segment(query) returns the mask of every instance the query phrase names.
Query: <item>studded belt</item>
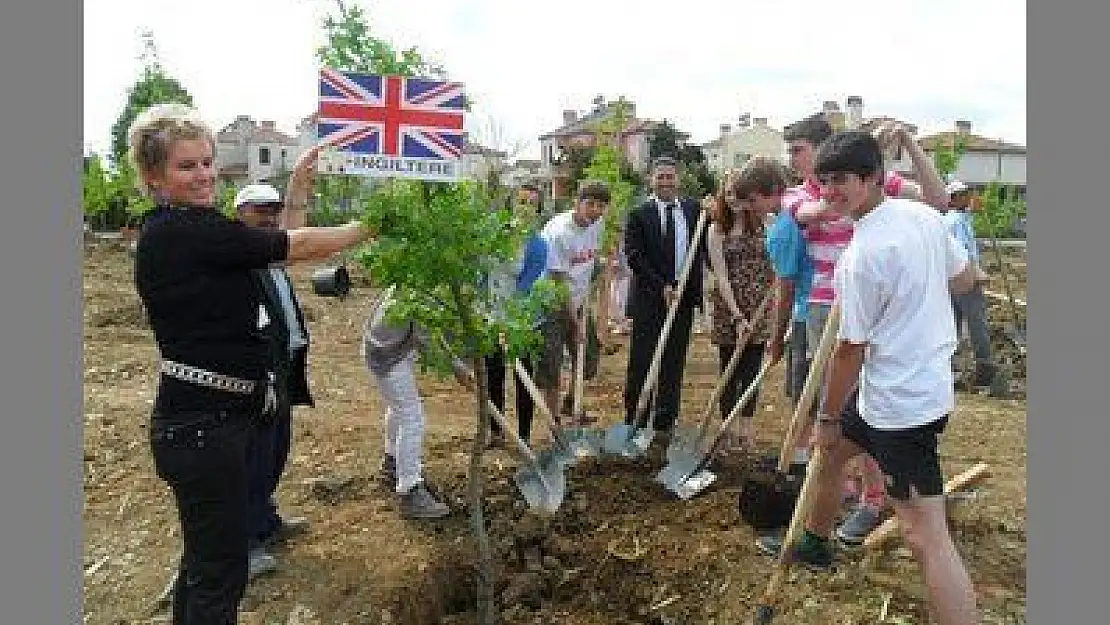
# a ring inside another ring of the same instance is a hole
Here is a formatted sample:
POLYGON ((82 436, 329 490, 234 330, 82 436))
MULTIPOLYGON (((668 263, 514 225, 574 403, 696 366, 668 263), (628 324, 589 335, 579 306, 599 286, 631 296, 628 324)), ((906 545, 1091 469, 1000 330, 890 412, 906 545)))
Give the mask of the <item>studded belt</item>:
POLYGON ((160 366, 161 373, 178 380, 217 390, 247 395, 251 394, 257 389, 258 382, 219 374, 196 367, 163 359, 160 366))

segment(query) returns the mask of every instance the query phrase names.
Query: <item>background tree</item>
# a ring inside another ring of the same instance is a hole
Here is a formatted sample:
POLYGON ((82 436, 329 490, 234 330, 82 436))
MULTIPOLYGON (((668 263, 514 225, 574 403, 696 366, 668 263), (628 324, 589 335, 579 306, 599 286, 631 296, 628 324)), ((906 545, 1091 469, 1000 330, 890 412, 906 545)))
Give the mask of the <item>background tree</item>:
POLYGON ((626 219, 637 190, 635 183, 626 176, 626 172, 631 171, 621 147, 628 121, 629 103, 623 98, 618 98, 612 109, 611 114, 598 121, 595 128, 595 145, 592 151, 592 158, 581 174, 587 179, 604 181, 609 187, 611 198, 604 220, 605 225, 601 252, 606 256, 614 250, 618 242, 619 230, 626 219))
POLYGON ((139 78, 129 91, 125 105, 111 131, 111 148, 110 157, 113 165, 118 166, 126 160, 128 141, 127 135, 131 125, 140 113, 155 104, 174 102, 193 106, 193 98, 179 81, 169 75, 161 64, 157 48, 152 33, 148 31, 142 34, 143 50, 140 59, 143 64, 143 69, 139 78))
POLYGON ((669 121, 664 120, 650 133, 648 141, 650 158, 669 157, 679 162, 679 181, 680 193, 688 197, 699 199, 716 188, 715 177, 709 169, 707 160, 700 146, 685 144, 676 128, 669 121))
MULTIPOLYGON (((973 200, 980 204, 980 210, 973 213, 973 223, 976 237, 1005 237, 1025 234, 1016 232, 1016 225, 1027 216, 1027 204, 1014 187, 993 181, 973 200)), ((954 135, 944 144, 938 145, 933 155, 934 164, 942 178, 949 179, 958 169, 960 161, 967 151, 968 145, 966 137, 954 135)))
MULTIPOLYGON (((448 351, 467 360, 475 374, 476 426, 470 461, 468 492, 471 522, 477 549, 477 603, 479 623, 494 624, 496 614, 491 547, 486 530, 483 507, 484 474, 483 455, 490 431, 485 409, 488 393, 483 360, 504 337, 509 358, 515 358, 538 349, 540 336, 532 326, 538 312, 568 295, 548 281, 538 283, 532 296, 511 298, 504 317, 492 317, 490 295, 479 287, 480 278, 497 264, 511 260, 525 241, 526 229, 511 211, 493 210, 489 188, 472 180, 454 184, 391 179, 371 186, 358 201, 362 219, 379 234, 374 242, 357 250, 355 256, 379 285, 397 285, 397 303, 390 311, 391 318, 411 320, 430 331, 433 345, 444 347, 421 358, 422 367, 445 376, 450 371, 448 351)), ((378 74, 447 76, 445 70, 426 61, 415 48, 396 53, 394 46, 373 36, 362 9, 337 1, 338 14, 323 21, 327 44, 318 51, 320 62, 341 71, 360 71, 378 74)), ((320 186, 338 177, 321 175, 320 186)))
POLYGON ((112 186, 109 171, 105 168, 101 157, 96 154, 85 156, 83 178, 83 201, 84 215, 90 226, 95 229, 103 228, 105 220, 111 208, 112 186))

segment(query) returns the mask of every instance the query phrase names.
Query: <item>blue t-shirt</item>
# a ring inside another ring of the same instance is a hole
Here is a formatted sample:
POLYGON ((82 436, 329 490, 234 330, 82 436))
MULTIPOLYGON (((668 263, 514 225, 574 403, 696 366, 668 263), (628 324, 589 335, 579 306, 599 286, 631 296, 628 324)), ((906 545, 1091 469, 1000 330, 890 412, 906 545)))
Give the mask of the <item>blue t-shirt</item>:
POLYGON ((524 293, 530 292, 534 283, 542 277, 546 270, 547 252, 547 243, 539 233, 534 233, 529 239, 525 246, 521 271, 518 275, 516 285, 517 291, 524 293))
POLYGON ((803 233, 798 223, 788 210, 781 210, 766 233, 766 245, 773 269, 779 278, 790 280, 794 283, 794 300, 793 315, 795 321, 805 321, 808 316, 808 299, 814 272, 814 265, 807 252, 807 248, 803 233))

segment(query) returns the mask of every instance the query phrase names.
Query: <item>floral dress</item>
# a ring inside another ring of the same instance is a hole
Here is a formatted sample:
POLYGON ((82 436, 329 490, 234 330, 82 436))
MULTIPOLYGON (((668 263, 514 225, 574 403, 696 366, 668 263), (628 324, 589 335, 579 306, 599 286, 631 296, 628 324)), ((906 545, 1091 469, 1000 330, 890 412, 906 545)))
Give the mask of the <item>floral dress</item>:
MULTIPOLYGON (((734 233, 722 237, 722 250, 728 281, 738 307, 744 316, 750 319, 755 315, 768 289, 774 281, 774 272, 766 252, 762 228, 755 234, 734 233)), ((719 291, 724 285, 716 279, 711 296, 714 314, 710 340, 717 345, 735 345, 737 338, 736 327, 732 320, 731 309, 719 291)), ((756 327, 748 345, 764 343, 769 339, 769 314, 765 313, 756 327)))

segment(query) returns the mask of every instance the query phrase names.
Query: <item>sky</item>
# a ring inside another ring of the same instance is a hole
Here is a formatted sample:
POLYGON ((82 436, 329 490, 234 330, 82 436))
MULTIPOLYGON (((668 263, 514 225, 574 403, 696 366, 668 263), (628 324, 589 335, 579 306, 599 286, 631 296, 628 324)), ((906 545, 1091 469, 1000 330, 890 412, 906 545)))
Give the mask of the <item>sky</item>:
MULTIPOLYGON (((588 110, 597 94, 613 100, 622 95, 635 103, 638 117, 670 121, 700 144, 718 136, 720 124, 733 124, 746 112, 779 127, 819 110, 823 101, 862 96, 865 116, 887 115, 918 125, 920 134, 953 129, 956 119, 970 120, 974 134, 1026 143, 1026 6, 1023 0, 858 0, 847 2, 784 0, 769 3, 707 0, 619 2, 608 0, 562 0, 547 3, 504 0, 348 0, 366 8, 372 32, 402 48, 413 47, 445 66, 452 78, 463 82, 475 105, 466 123, 475 140, 522 158, 539 158, 538 136, 561 125, 563 109, 588 110)), ((106 152, 112 128, 141 69, 142 31, 152 31, 163 67, 193 95, 197 108, 217 130, 242 113, 259 120, 272 120, 287 133, 316 107, 318 65, 313 51, 324 42, 320 22, 335 7, 334 0, 194 0, 190 3, 164 3, 145 0, 86 0, 84 7, 84 150, 106 152)))

